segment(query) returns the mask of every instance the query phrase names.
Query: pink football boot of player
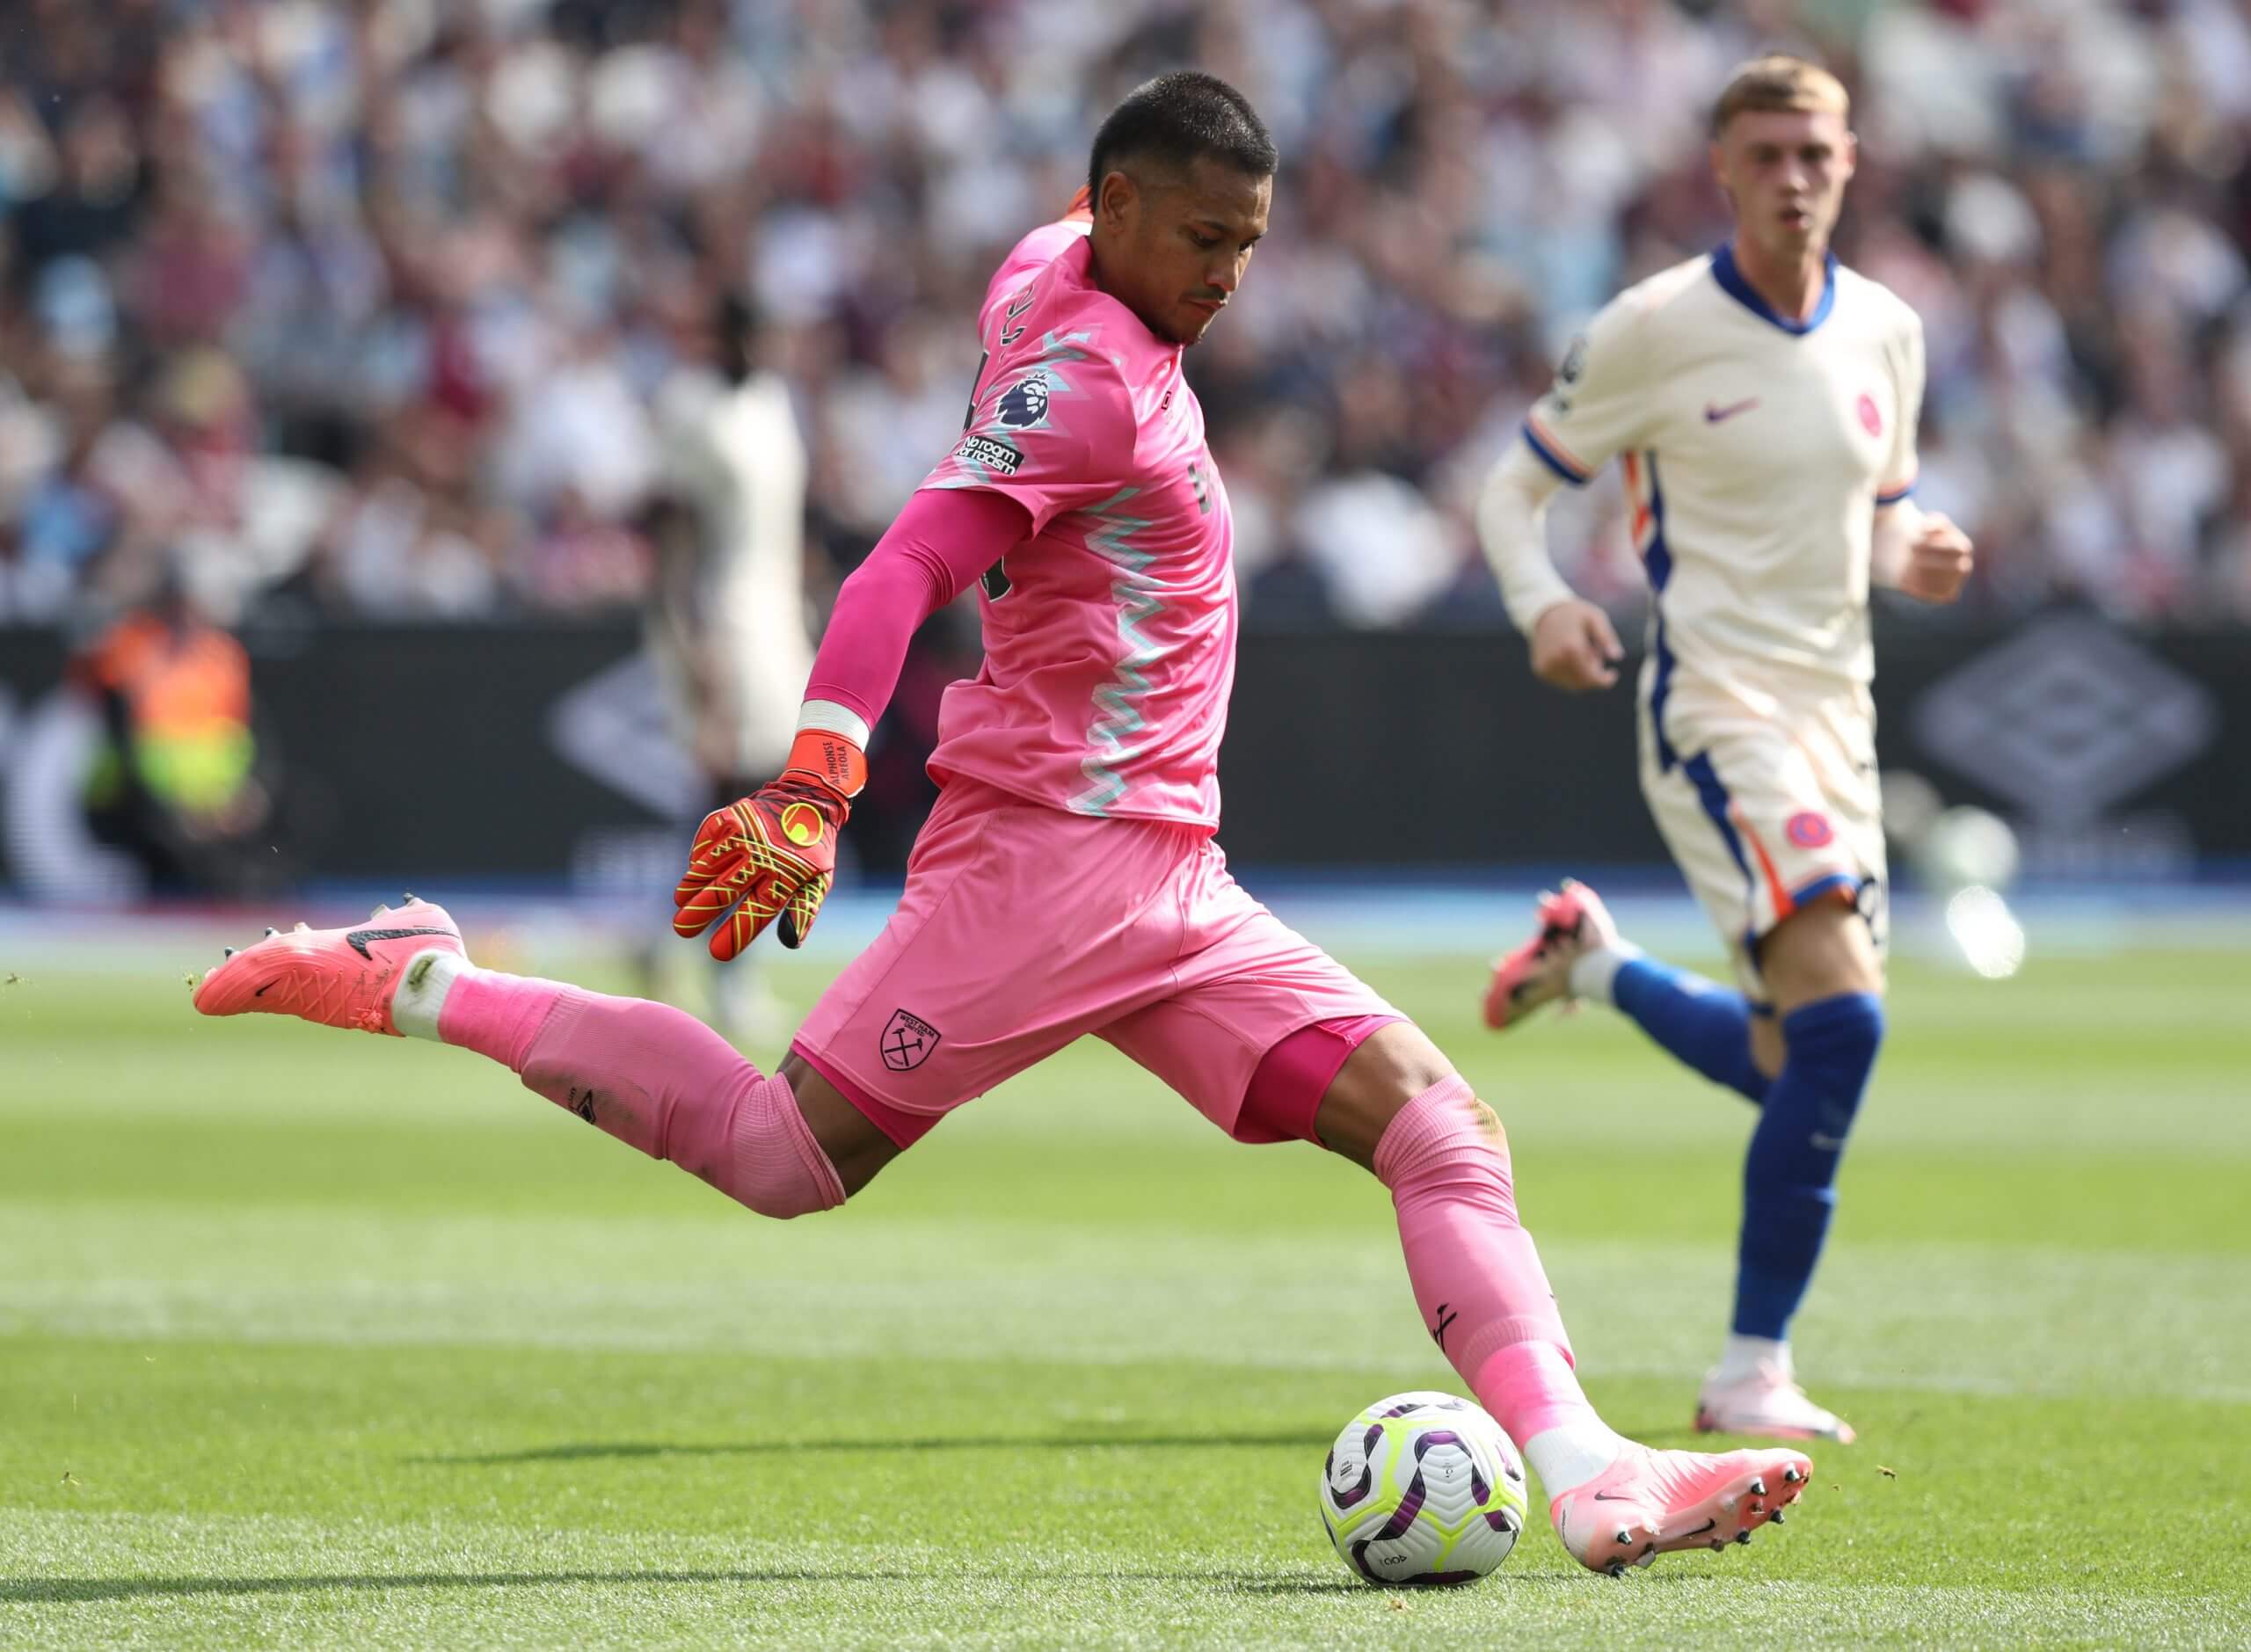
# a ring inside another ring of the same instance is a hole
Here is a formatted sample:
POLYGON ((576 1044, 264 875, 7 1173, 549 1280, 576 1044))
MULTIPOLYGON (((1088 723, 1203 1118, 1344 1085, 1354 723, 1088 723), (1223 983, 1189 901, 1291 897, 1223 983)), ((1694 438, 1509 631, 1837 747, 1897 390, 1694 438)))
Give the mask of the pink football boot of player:
POLYGON ((1659 1450, 1629 1444, 1615 1462, 1594 1479, 1550 1502, 1551 1522, 1568 1551, 1588 1568, 1620 1577, 1628 1566, 1646 1566, 1660 1553, 1748 1543, 1759 1525, 1785 1523, 1784 1510, 1800 1497, 1811 1472, 1810 1459, 1788 1450, 1746 1449, 1718 1455, 1659 1450))
POLYGON ((1527 942, 1497 962, 1483 1002, 1483 1016, 1489 1029, 1504 1030, 1545 1003, 1570 997, 1570 966, 1582 953, 1615 942, 1618 928, 1594 891, 1575 879, 1565 879, 1559 891, 1543 892, 1537 904, 1536 931, 1527 942))
POLYGON ((288 1015, 324 1025, 398 1037, 390 1006, 401 973, 419 953, 435 950, 463 955, 459 928, 444 908, 409 895, 398 909, 378 905, 365 925, 316 931, 301 923, 291 932, 269 929, 264 938, 244 950, 229 949, 222 966, 208 973, 193 993, 194 1008, 209 1016, 260 1013, 288 1015))

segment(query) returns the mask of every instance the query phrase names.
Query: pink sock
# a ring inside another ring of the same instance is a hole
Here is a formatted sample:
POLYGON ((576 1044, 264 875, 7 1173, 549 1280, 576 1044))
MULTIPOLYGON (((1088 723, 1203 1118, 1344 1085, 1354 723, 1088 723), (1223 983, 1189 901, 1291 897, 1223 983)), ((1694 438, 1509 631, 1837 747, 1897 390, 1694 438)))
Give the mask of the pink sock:
POLYGON ((544 1021, 565 995, 577 990, 562 983, 471 968, 463 968, 446 992, 436 1030, 441 1041, 477 1052, 521 1074, 533 1040, 544 1021))
POLYGON ((1544 1341, 1512 1343, 1494 1350, 1471 1381, 1482 1404, 1520 1442, 1527 1442, 1551 1430, 1593 1424, 1606 1430, 1584 1394, 1566 1349, 1544 1341))
POLYGON ((528 1088, 651 1156, 676 1163, 755 1212, 782 1219, 832 1208, 844 1202, 845 1190, 804 1118, 785 1078, 765 1075, 703 1022, 667 1005, 599 994, 555 982, 470 969, 452 982, 438 1019, 441 1040, 476 1051, 515 1070, 528 1088))
POLYGON ((1553 1450, 1533 1451, 1542 1436, 1573 1440, 1577 1449, 1605 1459, 1610 1433, 1584 1397, 1575 1375, 1568 1337, 1534 1244, 1518 1219, 1505 1135, 1465 1081, 1455 1076, 1417 1095, 1395 1117, 1378 1145, 1374 1173, 1392 1190, 1411 1285, 1434 1338, 1479 1401, 1530 1456, 1553 1496, 1577 1478, 1553 1450))

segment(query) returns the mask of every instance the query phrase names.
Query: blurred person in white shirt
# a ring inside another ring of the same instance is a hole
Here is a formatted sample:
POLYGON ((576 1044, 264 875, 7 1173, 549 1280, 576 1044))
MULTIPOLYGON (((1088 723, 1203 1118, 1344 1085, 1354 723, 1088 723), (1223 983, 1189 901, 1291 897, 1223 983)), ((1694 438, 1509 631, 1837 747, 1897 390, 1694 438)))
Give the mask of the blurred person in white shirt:
MULTIPOLYGON (((664 386, 657 408, 662 453, 656 501, 645 517, 657 550, 656 577, 645 615, 646 632, 680 740, 708 783, 708 796, 695 800, 694 818, 750 793, 781 770, 792 739, 813 651, 805 617, 805 539, 807 456, 787 382, 767 362, 760 321, 742 300, 730 293, 716 302, 710 367, 682 369, 664 386)), ((734 1037, 755 1035, 774 1009, 747 957, 710 974, 714 1023, 734 1037)))

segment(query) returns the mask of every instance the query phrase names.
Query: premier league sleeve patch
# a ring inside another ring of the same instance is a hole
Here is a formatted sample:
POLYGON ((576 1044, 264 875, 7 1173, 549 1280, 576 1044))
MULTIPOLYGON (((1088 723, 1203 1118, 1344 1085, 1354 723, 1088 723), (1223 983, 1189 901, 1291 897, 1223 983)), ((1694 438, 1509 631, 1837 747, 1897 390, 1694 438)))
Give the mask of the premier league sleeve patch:
POLYGON ((1045 426, 1050 398, 1049 388, 1044 371, 1035 368, 1003 392, 997 407, 998 425, 1009 429, 1030 429, 1045 426))

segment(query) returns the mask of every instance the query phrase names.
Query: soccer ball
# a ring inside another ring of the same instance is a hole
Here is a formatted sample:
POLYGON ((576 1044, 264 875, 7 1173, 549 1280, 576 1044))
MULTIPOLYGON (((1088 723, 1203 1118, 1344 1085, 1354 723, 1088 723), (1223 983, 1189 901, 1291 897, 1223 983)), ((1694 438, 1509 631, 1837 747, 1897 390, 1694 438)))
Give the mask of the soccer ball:
POLYGON ((1490 1415, 1468 1401, 1438 1392, 1409 1392, 1380 1400, 1355 1417, 1339 1435, 1324 1465, 1320 1496, 1323 1523, 1339 1555, 1357 1576, 1386 1586, 1448 1586, 1474 1583, 1498 1567, 1511 1553, 1524 1526, 1527 1504, 1524 1468, 1513 1441, 1490 1415))

